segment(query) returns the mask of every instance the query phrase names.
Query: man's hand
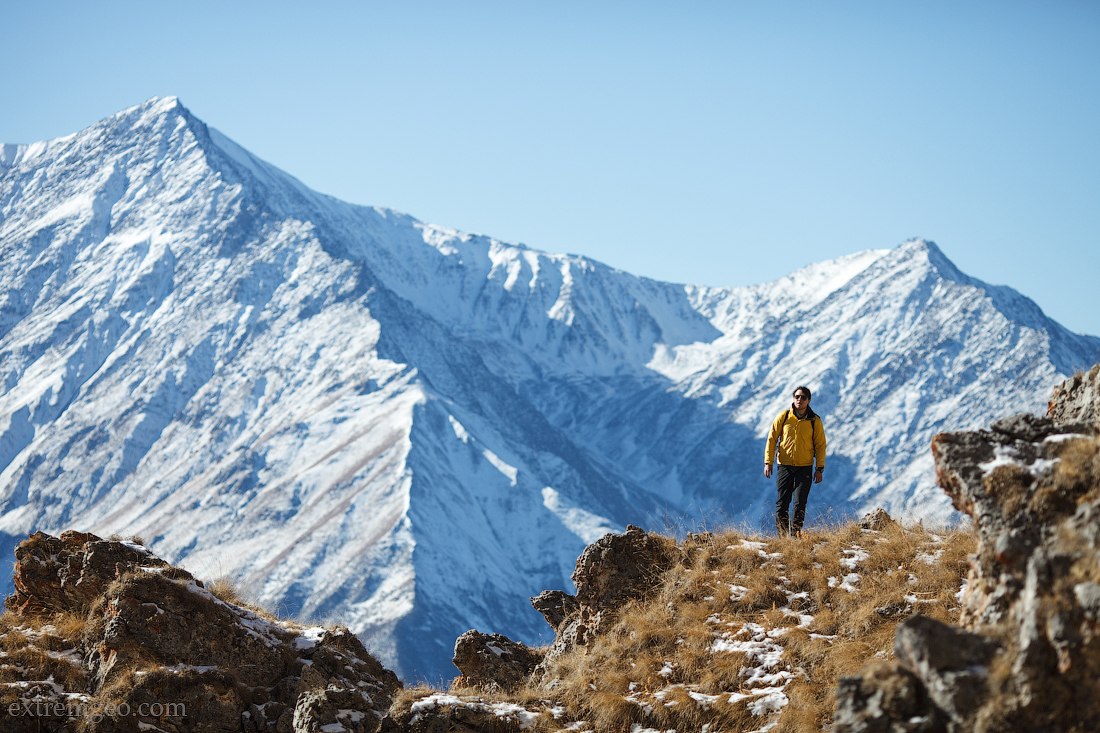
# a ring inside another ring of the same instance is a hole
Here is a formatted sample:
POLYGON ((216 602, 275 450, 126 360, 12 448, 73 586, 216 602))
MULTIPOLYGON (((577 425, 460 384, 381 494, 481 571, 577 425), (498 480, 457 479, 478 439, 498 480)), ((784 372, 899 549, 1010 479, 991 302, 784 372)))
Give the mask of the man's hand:
POLYGON ((817 468, 814 474, 813 482, 816 484, 821 482, 823 478, 823 471, 821 468, 817 468))
POLYGON ((764 465, 764 469, 763 473, 765 478, 770 478, 772 474, 772 465, 765 463, 764 465))

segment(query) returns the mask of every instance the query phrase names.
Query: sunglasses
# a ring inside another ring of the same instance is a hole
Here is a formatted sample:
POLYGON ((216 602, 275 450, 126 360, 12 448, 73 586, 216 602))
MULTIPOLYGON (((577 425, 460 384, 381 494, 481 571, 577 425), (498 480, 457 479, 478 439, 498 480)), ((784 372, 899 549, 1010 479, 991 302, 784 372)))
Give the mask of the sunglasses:
POLYGON ((799 400, 807 399, 805 395, 801 394, 797 394, 793 396, 796 401, 799 400))

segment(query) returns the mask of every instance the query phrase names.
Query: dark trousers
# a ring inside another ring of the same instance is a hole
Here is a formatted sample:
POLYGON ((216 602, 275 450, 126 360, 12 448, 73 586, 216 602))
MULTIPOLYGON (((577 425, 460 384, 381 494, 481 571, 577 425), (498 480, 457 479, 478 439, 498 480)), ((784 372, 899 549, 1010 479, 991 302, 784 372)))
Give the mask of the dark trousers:
POLYGON ((779 536, 800 532, 804 521, 806 505, 812 482, 812 466, 791 466, 777 465, 777 478, 776 525, 779 536), (795 504, 793 520, 789 520, 789 508, 793 496, 795 504))

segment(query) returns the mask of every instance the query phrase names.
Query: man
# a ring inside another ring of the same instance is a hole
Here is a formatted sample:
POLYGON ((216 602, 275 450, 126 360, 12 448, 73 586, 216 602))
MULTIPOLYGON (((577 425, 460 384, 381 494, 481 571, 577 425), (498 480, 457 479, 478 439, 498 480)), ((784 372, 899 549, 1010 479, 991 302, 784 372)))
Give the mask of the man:
POLYGON ((778 449, 776 524, 778 534, 800 536, 811 482, 820 483, 823 477, 826 448, 826 438, 821 419, 810 407, 811 392, 805 385, 794 389, 792 406, 779 414, 773 423, 767 439, 764 461, 764 477, 771 478, 772 466, 778 449), (788 520, 789 507, 793 496, 795 503, 793 519, 788 520), (812 467, 816 457, 816 470, 812 467))

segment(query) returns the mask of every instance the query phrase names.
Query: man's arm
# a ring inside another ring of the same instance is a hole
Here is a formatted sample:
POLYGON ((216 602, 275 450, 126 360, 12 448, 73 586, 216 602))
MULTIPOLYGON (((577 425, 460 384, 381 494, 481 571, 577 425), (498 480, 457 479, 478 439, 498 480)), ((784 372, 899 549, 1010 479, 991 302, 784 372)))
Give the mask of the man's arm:
POLYGON ((770 478, 772 474, 772 465, 774 461, 777 447, 778 438, 782 427, 781 423, 784 413, 780 413, 773 422, 767 439, 764 458, 764 474, 765 478, 770 478))
POLYGON ((814 483, 820 483, 823 477, 823 470, 825 466, 825 461, 827 441, 824 426, 819 415, 817 419, 820 429, 820 437, 814 441, 815 458, 817 467, 814 476, 814 483))

